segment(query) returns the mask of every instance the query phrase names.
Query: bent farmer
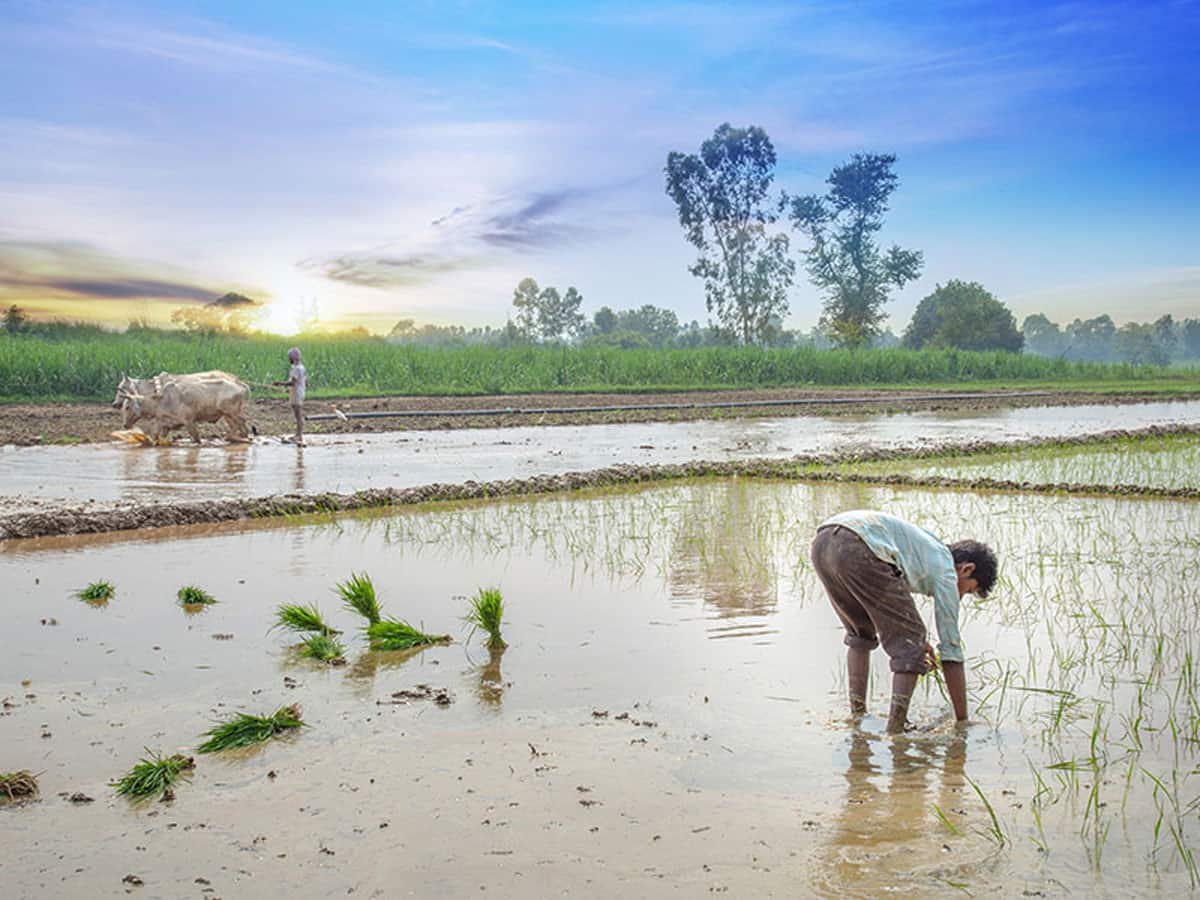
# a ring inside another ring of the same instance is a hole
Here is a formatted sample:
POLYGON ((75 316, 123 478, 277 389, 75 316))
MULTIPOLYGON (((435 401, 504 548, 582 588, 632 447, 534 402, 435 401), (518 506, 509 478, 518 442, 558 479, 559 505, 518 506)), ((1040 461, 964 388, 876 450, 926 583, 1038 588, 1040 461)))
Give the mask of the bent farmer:
POLYGON ((919 674, 927 673, 933 664, 933 648, 927 643, 925 625, 915 605, 911 592, 933 596, 939 640, 939 652, 948 692, 958 721, 966 722, 967 710, 963 647, 958 628, 960 598, 970 592, 983 599, 993 587, 997 573, 997 557, 987 545, 968 539, 948 545, 926 530, 894 516, 868 509, 837 514, 820 525, 812 546, 813 564, 845 629, 850 707, 853 716, 866 713, 870 651, 881 644, 889 657, 893 676, 888 731, 893 733, 905 730, 910 700, 919 674))
POLYGON ((294 439, 296 444, 303 446, 303 415, 302 410, 306 389, 306 370, 301 361, 301 352, 298 348, 294 347, 289 350, 287 355, 290 366, 288 380, 273 382, 277 386, 288 388, 289 400, 296 420, 296 431, 294 439))

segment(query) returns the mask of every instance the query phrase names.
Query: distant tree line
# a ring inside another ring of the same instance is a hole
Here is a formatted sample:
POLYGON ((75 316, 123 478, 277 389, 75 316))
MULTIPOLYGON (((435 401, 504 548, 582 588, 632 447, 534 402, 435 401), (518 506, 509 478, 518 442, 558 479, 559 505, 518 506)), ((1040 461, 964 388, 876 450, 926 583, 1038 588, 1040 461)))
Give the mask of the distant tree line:
POLYGON ((1118 327, 1107 314, 1084 320, 1078 318, 1062 327, 1041 313, 1026 317, 1022 325, 1026 351, 1037 355, 1081 361, 1116 361, 1137 364, 1167 365, 1173 362, 1200 360, 1200 319, 1189 318, 1177 322, 1170 314, 1147 323, 1129 322, 1118 327))

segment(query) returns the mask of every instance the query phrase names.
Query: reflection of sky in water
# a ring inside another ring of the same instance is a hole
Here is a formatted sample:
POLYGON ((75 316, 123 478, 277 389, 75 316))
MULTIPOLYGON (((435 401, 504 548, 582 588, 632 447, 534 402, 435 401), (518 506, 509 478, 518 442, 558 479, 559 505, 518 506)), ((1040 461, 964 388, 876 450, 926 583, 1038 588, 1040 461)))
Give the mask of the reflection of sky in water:
POLYGON ((0 494, 96 501, 188 499, 409 486, 439 482, 484 481, 594 469, 619 463, 677 463, 692 460, 783 458, 796 454, 865 446, 918 446, 933 442, 1016 440, 1032 436, 1065 436, 1155 424, 1200 423, 1200 401, 1065 407, 1036 407, 979 413, 966 411, 830 417, 806 416, 685 422, 313 436, 307 449, 277 443, 225 446, 155 448, 97 445, 66 447, 9 448, 0 452, 0 494))

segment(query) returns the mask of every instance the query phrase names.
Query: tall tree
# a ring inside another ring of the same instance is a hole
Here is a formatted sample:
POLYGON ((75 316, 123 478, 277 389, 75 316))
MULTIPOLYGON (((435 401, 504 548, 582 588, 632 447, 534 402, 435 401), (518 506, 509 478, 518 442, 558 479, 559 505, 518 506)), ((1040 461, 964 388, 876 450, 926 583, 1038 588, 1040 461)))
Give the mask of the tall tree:
POLYGON ((6 309, 3 315, 3 329, 9 334, 14 335, 19 333, 24 330, 27 324, 27 317, 24 311, 20 306, 13 304, 6 309))
POLYGON ((707 309, 723 327, 746 345, 763 339, 773 316, 783 317, 788 312, 787 293, 794 277, 794 264, 788 257, 788 236, 771 228, 778 218, 774 203, 769 199, 777 156, 769 138, 761 127, 735 128, 725 122, 701 146, 699 154, 669 153, 666 166, 666 191, 675 203, 687 239, 699 252, 689 271, 704 280, 707 309))
POLYGON ((513 305, 516 309, 516 325, 527 340, 553 341, 576 336, 583 328, 586 320, 580 311, 583 297, 574 287, 568 287, 564 295, 555 287, 540 289, 536 281, 530 277, 521 280, 514 291, 513 305))
POLYGON ((535 279, 527 277, 521 280, 514 290, 512 304, 516 311, 515 318, 515 327, 524 338, 529 341, 535 340, 538 334, 538 310, 539 286, 535 279))
POLYGON ((1044 356, 1055 356, 1063 352, 1064 346, 1062 333, 1057 323, 1052 322, 1043 314, 1039 313, 1027 316, 1022 323, 1021 330, 1025 340, 1025 348, 1028 352, 1044 356))
POLYGON ((635 309, 618 312, 618 327, 644 336, 651 345, 661 347, 673 342, 679 333, 679 323, 677 315, 674 311, 648 304, 635 309))
POLYGON ((1138 365, 1153 365, 1164 366, 1170 363, 1170 350, 1162 342, 1157 322, 1152 324, 1129 322, 1117 329, 1113 342, 1113 349, 1118 359, 1138 365))
POLYGON ((1069 341, 1065 355, 1071 358, 1095 361, 1102 361, 1112 358, 1114 342, 1117 328, 1108 313, 1087 320, 1075 319, 1064 329, 1069 341))
POLYGON ((979 283, 952 279, 944 285, 937 285, 933 292, 921 300, 903 337, 903 345, 911 349, 919 349, 926 346, 952 347, 970 350, 1003 350, 1017 352, 1021 350, 1024 339, 1010 310, 979 283))
POLYGON ((1200 358, 1200 319, 1189 319, 1184 320, 1181 327, 1184 352, 1187 357, 1200 358))
POLYGON ((834 169, 827 180, 830 189, 824 196, 808 195, 788 199, 789 214, 794 227, 809 239, 809 248, 803 252, 810 279, 827 297, 820 326, 839 346, 856 347, 864 344, 880 333, 880 324, 885 317, 884 306, 892 290, 918 277, 923 264, 922 253, 893 246, 884 253, 876 244, 875 235, 881 230, 889 199, 900 183, 892 170, 896 157, 891 154, 854 154, 848 162, 834 169))
POLYGON ((594 313, 592 327, 595 333, 603 335, 611 334, 617 329, 619 321, 618 315, 607 305, 602 307, 594 313))

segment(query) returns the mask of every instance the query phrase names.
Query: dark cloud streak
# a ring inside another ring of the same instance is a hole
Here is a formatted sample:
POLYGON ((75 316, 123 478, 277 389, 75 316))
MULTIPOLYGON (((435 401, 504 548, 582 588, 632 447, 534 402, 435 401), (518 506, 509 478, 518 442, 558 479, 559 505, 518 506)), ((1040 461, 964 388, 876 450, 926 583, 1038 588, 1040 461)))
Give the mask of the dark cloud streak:
POLYGON ((34 295, 29 299, 48 298, 82 298, 100 301, 117 300, 155 300, 209 302, 218 297, 221 291, 185 281, 143 275, 148 266, 137 262, 106 255, 85 244, 62 242, 0 242, 0 296, 34 295))
POLYGON ((300 264, 301 268, 318 268, 326 278, 348 284, 383 289, 414 286, 430 282, 440 275, 471 268, 472 261, 465 257, 429 257, 416 255, 400 256, 365 255, 343 255, 324 262, 306 261, 300 264))
POLYGON ((55 290, 96 299, 169 299, 208 302, 213 300, 216 292, 209 289, 183 284, 150 279, 125 279, 116 278, 107 280, 89 279, 49 279, 36 283, 37 287, 49 290, 55 290))
POLYGON ((546 217, 559 211, 581 197, 593 191, 584 189, 566 189, 558 191, 534 194, 530 200, 513 212, 494 216, 485 220, 475 237, 489 245, 514 250, 524 250, 545 248, 583 239, 591 233, 589 229, 553 220, 547 220, 546 217))

